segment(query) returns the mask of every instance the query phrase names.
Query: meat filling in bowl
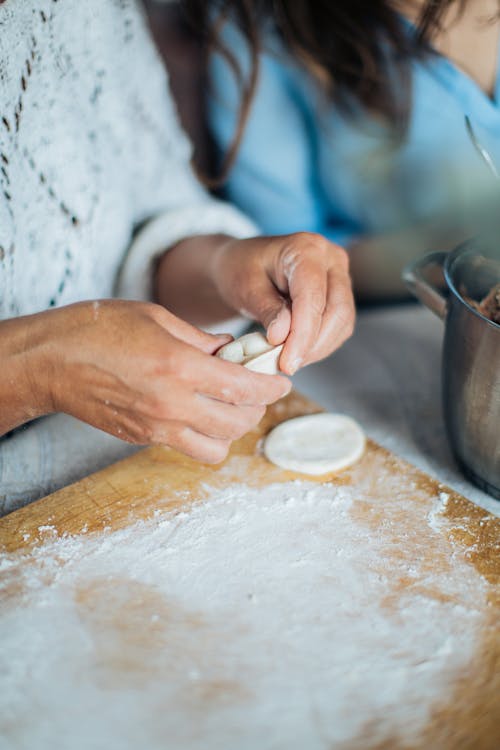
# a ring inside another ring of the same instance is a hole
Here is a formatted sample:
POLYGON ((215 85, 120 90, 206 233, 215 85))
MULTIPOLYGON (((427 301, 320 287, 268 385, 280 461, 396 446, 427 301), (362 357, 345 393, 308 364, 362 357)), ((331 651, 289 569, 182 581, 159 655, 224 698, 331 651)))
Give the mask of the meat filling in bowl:
POLYGON ((496 284, 490 291, 481 301, 477 301, 465 295, 464 296, 465 301, 484 316, 500 326, 500 284, 496 284))

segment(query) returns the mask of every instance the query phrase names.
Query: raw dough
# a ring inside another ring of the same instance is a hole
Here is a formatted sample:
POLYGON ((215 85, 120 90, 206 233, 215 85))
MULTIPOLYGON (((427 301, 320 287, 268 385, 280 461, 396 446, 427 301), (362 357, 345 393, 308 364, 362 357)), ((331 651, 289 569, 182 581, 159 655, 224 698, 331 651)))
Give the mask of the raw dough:
POLYGON ((253 371, 266 374, 279 374, 280 370, 278 364, 283 345, 273 347, 262 333, 256 332, 247 334, 224 346, 217 352, 217 356, 227 361, 240 364, 253 371))
POLYGON ((273 375, 280 374, 279 363, 280 356, 283 349, 283 345, 280 345, 250 359, 243 365, 248 369, 260 373, 273 375))
POLYGON ((243 346, 239 340, 235 340, 220 348, 217 353, 217 357, 222 358, 223 360, 240 364, 244 361, 245 357, 243 346))
POLYGON ((363 430, 352 418, 337 414, 320 413, 296 418, 284 422, 272 430, 265 440, 264 453, 268 460, 282 468, 309 475, 321 475, 342 470, 356 462, 363 455, 366 440, 363 430))

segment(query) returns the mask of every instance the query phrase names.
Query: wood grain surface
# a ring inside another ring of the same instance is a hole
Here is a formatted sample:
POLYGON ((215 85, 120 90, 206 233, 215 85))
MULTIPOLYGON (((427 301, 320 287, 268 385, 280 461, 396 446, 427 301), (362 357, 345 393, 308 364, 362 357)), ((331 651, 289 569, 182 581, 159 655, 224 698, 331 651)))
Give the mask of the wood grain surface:
MULTIPOLYGON (((417 553, 429 567, 451 563, 436 558, 426 519, 443 491, 450 495, 440 513, 445 522, 443 529, 458 552, 477 571, 488 587, 481 642, 469 671, 459 680, 446 702, 437 705, 418 744, 402 745, 399 740, 376 746, 370 743, 370 733, 352 749, 384 750, 438 748, 442 750, 499 750, 500 740, 500 521, 382 448, 369 441, 364 457, 357 465, 337 476, 320 477, 316 481, 355 487, 359 498, 354 511, 358 521, 373 529, 374 535, 385 524, 407 537, 408 560, 417 553), (401 497, 412 498, 412 513, 401 511, 401 497)), ((253 487, 294 479, 298 476, 270 465, 259 451, 259 442, 272 426, 291 417, 321 410, 314 404, 296 393, 269 409, 258 429, 235 444, 226 462, 216 467, 199 464, 171 450, 157 447, 147 449, 88 478, 0 519, 0 549, 5 553, 19 552, 28 560, 30 548, 43 542, 48 524, 59 534, 102 533, 126 527, 137 520, 150 518, 156 510, 185 510, 191 503, 202 501, 211 489, 244 482, 253 487)), ((401 576, 395 582, 391 595, 394 601, 410 583, 401 576)), ((443 592, 428 589, 425 596, 439 598, 443 592)), ((388 596, 387 607, 395 603, 388 596)))

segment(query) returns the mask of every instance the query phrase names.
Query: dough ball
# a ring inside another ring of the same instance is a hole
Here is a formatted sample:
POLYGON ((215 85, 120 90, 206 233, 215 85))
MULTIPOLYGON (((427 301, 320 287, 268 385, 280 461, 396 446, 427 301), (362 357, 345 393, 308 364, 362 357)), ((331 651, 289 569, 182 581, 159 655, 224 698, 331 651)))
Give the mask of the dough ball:
POLYGON ((217 356, 227 361, 241 364, 252 371, 267 374, 279 374, 280 371, 278 365, 280 355, 284 345, 273 347, 262 333, 258 332, 247 334, 224 346, 217 352, 217 356))
POLYGON ((245 357, 243 347, 239 340, 235 340, 222 347, 218 350, 217 355, 220 358, 227 361, 240 364, 242 363, 245 357))
POLYGON ((261 332, 252 332, 254 333, 245 334, 237 340, 242 346, 246 358, 254 357, 272 349, 272 345, 268 342, 266 337, 261 332))
POLYGON ((282 344, 248 360, 244 365, 246 368, 255 372, 266 374, 280 374, 279 361, 280 356, 284 346, 282 344))
POLYGON ((274 428, 267 437, 264 444, 264 454, 270 462, 284 469, 316 476, 339 471, 351 465, 361 458, 365 448, 366 439, 363 430, 351 417, 335 414, 321 413, 296 418, 286 421, 274 428))

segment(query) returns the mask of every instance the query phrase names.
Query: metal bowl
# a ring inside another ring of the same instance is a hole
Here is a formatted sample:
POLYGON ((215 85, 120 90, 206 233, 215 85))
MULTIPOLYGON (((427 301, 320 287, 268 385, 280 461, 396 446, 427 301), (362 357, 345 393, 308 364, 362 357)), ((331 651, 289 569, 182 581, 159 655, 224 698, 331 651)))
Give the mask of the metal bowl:
POLYGON ((500 500, 500 326, 477 310, 472 301, 481 301, 500 281, 500 244, 486 237, 467 241, 450 253, 433 253, 409 265, 403 273, 403 278, 410 291, 445 322, 442 375, 442 392, 445 421, 451 448, 464 473, 479 487, 500 500))

